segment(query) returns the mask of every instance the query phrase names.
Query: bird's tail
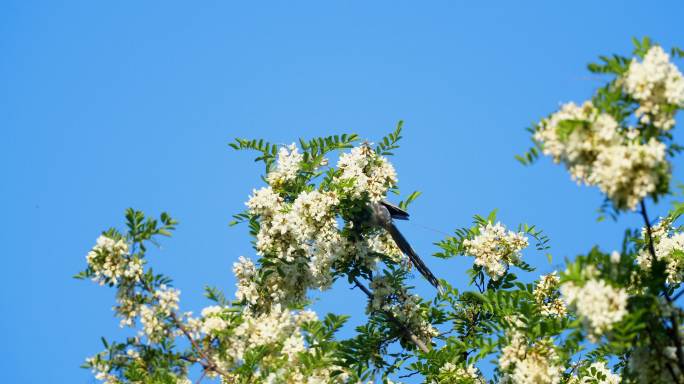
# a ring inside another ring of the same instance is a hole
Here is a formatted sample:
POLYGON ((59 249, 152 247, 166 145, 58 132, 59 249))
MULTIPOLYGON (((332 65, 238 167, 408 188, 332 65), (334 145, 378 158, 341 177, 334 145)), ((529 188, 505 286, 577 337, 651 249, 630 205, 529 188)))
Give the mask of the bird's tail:
POLYGON ((402 252, 407 255, 416 268, 426 279, 426 280, 441 292, 442 292, 442 288, 438 280, 413 249, 405 238, 394 224, 390 224, 387 229, 393 239, 402 252))

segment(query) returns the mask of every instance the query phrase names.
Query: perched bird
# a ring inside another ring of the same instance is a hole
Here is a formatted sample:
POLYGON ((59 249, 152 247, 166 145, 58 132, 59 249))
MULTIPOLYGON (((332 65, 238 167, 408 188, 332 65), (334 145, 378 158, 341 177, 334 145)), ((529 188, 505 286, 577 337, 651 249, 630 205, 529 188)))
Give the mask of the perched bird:
POLYGON ((394 224, 393 219, 404 220, 408 220, 409 216, 408 212, 393 204, 385 200, 371 204, 371 215, 370 220, 372 225, 378 226, 385 229, 389 233, 396 244, 403 253, 408 256, 409 260, 414 264, 416 268, 426 279, 431 284, 441 292, 441 288, 438 280, 413 249, 405 238, 394 224))

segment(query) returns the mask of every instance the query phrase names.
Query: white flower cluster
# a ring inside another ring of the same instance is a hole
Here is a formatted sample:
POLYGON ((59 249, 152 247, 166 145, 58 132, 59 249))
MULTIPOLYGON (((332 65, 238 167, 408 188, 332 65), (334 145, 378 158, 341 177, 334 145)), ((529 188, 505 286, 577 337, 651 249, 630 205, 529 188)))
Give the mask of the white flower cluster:
MULTIPOLYGON (((343 237, 338 250, 340 253, 339 258, 343 260, 349 261, 353 260, 356 265, 365 267, 370 270, 375 270, 377 267, 377 263, 380 259, 379 254, 383 254, 398 263, 404 260, 404 255, 389 234, 383 229, 372 229, 351 240, 343 237)), ((348 222, 346 229, 351 229, 354 223, 348 222)))
POLYGON ((652 123, 656 127, 663 130, 670 130, 675 125, 673 110, 665 107, 669 105, 684 107, 684 78, 676 66, 670 62, 670 56, 659 46, 652 46, 645 55, 642 62, 633 59, 624 78, 624 90, 634 99, 638 101, 639 105, 636 114, 640 121, 646 124, 652 123))
MULTIPOLYGON (((263 307, 279 300, 264 300, 259 295, 255 280, 258 272, 256 266, 247 258, 242 257, 232 266, 238 280, 236 297, 240 300, 244 299, 247 303, 260 305, 254 311, 250 306, 242 307, 241 312, 237 313, 232 309, 214 305, 203 309, 201 318, 188 320, 185 327, 191 331, 197 331, 197 338, 202 337, 205 344, 219 347, 212 347, 208 352, 214 362, 226 372, 235 372, 231 381, 226 378, 225 382, 239 381, 243 377, 237 371, 256 350, 260 357, 258 370, 247 378, 249 382, 275 384, 339 384, 348 383, 350 375, 342 368, 332 363, 332 357, 321 351, 315 342, 311 345, 307 345, 302 327, 318 320, 316 313, 310 310, 291 311, 284 305, 276 303, 267 308, 263 307), (312 361, 325 362, 324 364, 311 365, 312 361)), ((300 206, 297 210, 304 211, 312 207, 300 206)))
POLYGON ((133 326, 136 316, 138 316, 140 311, 140 302, 143 300, 142 295, 134 292, 131 295, 131 291, 120 290, 117 294, 117 305, 112 308, 115 312, 116 316, 121 318, 120 323, 120 327, 133 326))
POLYGON ((615 288, 607 284, 604 280, 596 278, 591 278, 580 287, 572 282, 566 282, 561 285, 561 291, 567 302, 575 307, 579 316, 583 319, 588 330, 589 339, 594 342, 604 333, 611 330, 614 324, 620 321, 627 313, 627 306, 628 294, 623 288, 615 288))
POLYGON ((386 255, 394 261, 399 263, 405 256, 391 236, 386 230, 382 229, 379 233, 370 234, 366 239, 365 245, 369 251, 386 255))
MULTIPOLYGON (((623 129, 611 115, 600 111, 588 100, 581 106, 571 103, 563 104, 559 110, 540 122, 533 138, 542 145, 542 152, 553 157, 556 163, 563 162, 570 172, 572 178, 579 183, 598 186, 613 202, 617 209, 634 209, 643 198, 655 192, 662 183, 668 180, 670 166, 666 159, 666 145, 652 137, 646 142, 640 141, 640 131, 635 128, 623 129)), ((674 115, 678 109, 684 107, 684 78, 676 66, 669 61, 669 56, 660 46, 654 46, 646 53, 643 62, 633 60, 624 76, 617 81, 638 105, 635 113, 641 124, 650 124, 663 131, 669 131, 675 124, 674 115)))
POLYGON ((566 315, 567 309, 564 301, 560 297, 559 289, 560 283, 560 279, 555 271, 549 274, 541 276, 539 281, 537 284, 533 293, 536 303, 540 307, 542 315, 549 316, 555 316, 562 317, 566 315))
POLYGON ((373 279, 370 285, 373 295, 372 300, 369 301, 367 309, 368 313, 379 311, 390 313, 401 323, 421 338, 429 340, 439 333, 427 320, 425 316, 425 311, 420 305, 421 300, 419 296, 409 294, 405 287, 396 287, 391 284, 391 278, 384 276, 378 276, 373 279))
POLYGON ((144 305, 140 307, 140 320, 143 328, 140 334, 147 336, 149 342, 154 343, 162 340, 166 335, 166 325, 163 317, 160 316, 160 312, 156 311, 154 306, 144 305))
POLYGON ((247 303, 252 305, 256 304, 259 298, 258 285, 255 281, 257 273, 257 270, 255 265, 250 259, 243 256, 240 256, 237 262, 233 263, 233 271, 236 277, 237 282, 236 283, 237 289, 235 295, 238 301, 247 303))
MULTIPOLYGON (((287 203, 268 186, 254 192, 247 204, 251 213, 260 216, 260 227, 257 235, 256 248, 259 255, 273 257, 283 262, 278 265, 283 274, 271 274, 266 284, 275 302, 289 303, 303 299, 308 288, 327 289, 333 281, 330 272, 331 265, 339 256, 343 249, 344 243, 337 226, 335 207, 340 203, 335 192, 301 192, 291 204, 287 203)), ((244 288, 238 291, 238 295, 253 300, 256 295, 254 287, 248 278, 241 278, 239 282, 244 288)), ((250 277, 254 275, 254 267, 245 265, 240 268, 239 274, 249 273, 250 277)))
POLYGON ((666 160, 666 146, 652 137, 648 142, 644 144, 632 141, 623 144, 606 147, 599 153, 593 166, 593 171, 589 178, 589 183, 595 185, 612 200, 617 207, 626 207, 633 210, 642 199, 655 191, 658 185, 664 178, 669 166, 666 160))
POLYGON ((583 105, 579 106, 572 102, 562 105, 560 109, 547 118, 541 121, 534 135, 534 139, 543 143, 543 153, 552 156, 555 163, 563 162, 570 172, 572 179, 580 183, 588 183, 588 179, 592 172, 592 166, 598 155, 606 148, 618 144, 621 140, 618 131, 618 124, 612 116, 598 111, 591 102, 587 101, 583 105))
POLYGON ((209 335, 215 334, 221 331, 226 329, 228 326, 228 322, 221 317, 222 311, 223 313, 223 308, 219 306, 211 306, 205 308, 201 311, 202 317, 201 327, 200 329, 202 333, 209 335))
POLYGON ((341 187, 333 191, 306 190, 293 197, 279 194, 279 184, 293 179, 302 165, 303 157, 294 145, 280 149, 276 168, 266 176, 270 186, 254 191, 246 203, 249 213, 259 217, 259 228, 255 244, 258 255, 271 261, 264 267, 272 269, 267 273, 260 273, 253 263, 242 259, 234 267, 238 282, 237 299, 267 308, 276 303, 287 305, 305 300, 308 289, 329 289, 334 277, 331 271, 337 263, 344 261, 374 269, 378 252, 400 260, 403 255, 385 233, 365 233, 351 241, 342 235, 337 223, 338 209, 341 197, 366 198, 375 201, 382 199, 388 190, 396 184, 396 174, 391 164, 365 143, 340 156, 337 173, 333 181, 341 187))
POLYGON ((121 382, 116 375, 111 374, 111 367, 108 361, 103 358, 107 355, 107 351, 105 351, 93 356, 86 359, 86 364, 90 366, 91 370, 94 375, 96 380, 102 381, 103 384, 120 384, 121 382))
POLYGON ((268 173, 267 178, 268 184, 275 186, 291 181, 295 179, 300 168, 300 165, 303 160, 303 154, 300 153, 296 145, 293 143, 286 147, 282 147, 279 149, 276 169, 268 173))
POLYGON ((131 258, 128 253, 129 251, 127 242, 122 239, 116 240, 101 234, 97 239, 96 244, 86 256, 87 263, 91 268, 94 274, 92 280, 99 283, 100 285, 109 284, 117 285, 122 279, 129 279, 133 281, 139 281, 143 272, 143 267, 142 260, 135 258, 131 258))
POLYGON ((250 213, 261 216, 263 218, 270 219, 278 213, 282 208, 283 198, 270 187, 263 187, 258 190, 255 189, 245 204, 248 208, 250 213))
MULTIPOLYGON (((671 284, 677 284, 683 281, 684 277, 684 233, 675 231, 670 218, 665 218, 652 228, 652 238, 654 245, 657 260, 664 262, 666 266, 667 278, 667 282, 671 284)), ((639 252, 637 258, 637 262, 642 269, 650 270, 652 263, 652 256, 647 245, 639 252)), ((642 232, 644 240, 647 244, 648 240, 646 228, 642 232)))
POLYGON ((509 339, 509 343, 503 348, 499 360, 499 369, 504 372, 501 382, 513 384, 556 384, 560 383, 564 369, 556 352, 553 343, 549 340, 540 340, 535 343, 530 343, 520 331, 513 331, 509 339))
POLYGON ((465 249, 465 253, 476 258, 474 264, 483 267, 485 271, 493 280, 497 280, 504 275, 510 264, 515 265, 521 259, 521 251, 528 246, 528 240, 524 233, 509 231, 500 223, 493 224, 489 223, 485 226, 479 225, 479 234, 472 239, 467 239, 462 242, 465 249))
POLYGON ((446 362, 439 370, 439 383, 457 383, 480 384, 486 384, 485 380, 476 367, 472 364, 465 367, 458 366, 450 362, 446 362))
POLYGON ((362 198, 366 193, 371 201, 376 202, 385 198, 388 189, 394 187, 397 182, 397 176, 394 168, 390 162, 385 158, 379 155, 367 144, 353 148, 349 153, 345 153, 341 155, 338 161, 337 166, 341 173, 338 178, 340 180, 353 180, 353 185, 347 190, 353 198, 362 198))
POLYGON ((641 199, 654 192, 666 175, 669 169, 666 159, 666 146, 653 138, 646 143, 641 143, 636 139, 639 133, 633 128, 621 134, 619 125, 612 116, 598 111, 588 100, 581 106, 571 103, 564 104, 561 109, 540 123, 534 135, 535 140, 543 144, 543 153, 552 156, 555 162, 563 162, 570 172, 572 178, 579 183, 596 186, 611 199, 616 207, 634 209, 641 199))
POLYGON ((582 372, 578 375, 572 376, 568 382, 568 384, 618 384, 622 381, 619 376, 615 374, 606 366, 605 362, 595 362, 587 367, 582 369, 582 372))
POLYGON ((178 305, 179 301, 180 291, 176 289, 168 287, 163 283, 159 288, 160 289, 155 290, 154 295, 158 302, 158 311, 166 315, 170 315, 171 313, 176 311, 179 307, 178 305))
MULTIPOLYGON (((102 381, 102 384, 118 384, 129 383, 129 381, 121 381, 118 376, 112 373, 113 368, 110 362, 106 358, 110 353, 110 351, 103 351, 94 356, 87 358, 85 363, 91 368, 96 380, 102 381)), ((140 359, 139 352, 133 349, 128 349, 125 356, 121 355, 115 356, 119 358, 131 359, 135 360, 140 359)), ((164 381, 170 384, 193 384, 186 376, 177 376, 174 381, 164 381)))
MULTIPOLYGON (((338 376, 331 381, 332 371, 343 371, 342 368, 332 365, 312 371, 307 364, 314 354, 321 353, 314 348, 307 346, 301 328, 304 323, 318 320, 316 314, 311 311, 293 312, 283 308, 279 305, 274 305, 269 312, 256 315, 250 312, 243 312, 241 323, 234 325, 225 321, 215 328, 220 323, 214 320, 215 325, 210 325, 207 334, 213 334, 217 331, 231 327, 231 332, 221 339, 221 345, 225 346, 225 351, 215 354, 213 358, 221 368, 227 371, 232 371, 243 363, 245 357, 250 351, 264 347, 269 354, 262 359, 260 372, 271 372, 257 382, 278 384, 283 383, 303 383, 310 384, 345 383, 348 376, 343 374, 338 376), (302 354, 311 354, 304 358, 302 354)), ((205 328, 209 319, 220 319, 224 309, 218 307, 207 307, 202 312, 205 328)))
POLYGON ((179 300, 180 291, 166 286, 162 284, 154 293, 153 295, 157 302, 156 304, 142 305, 139 308, 139 313, 142 330, 139 336, 146 336, 150 343, 158 342, 164 339, 169 334, 170 330, 166 321, 169 316, 179 308, 178 304, 179 300))

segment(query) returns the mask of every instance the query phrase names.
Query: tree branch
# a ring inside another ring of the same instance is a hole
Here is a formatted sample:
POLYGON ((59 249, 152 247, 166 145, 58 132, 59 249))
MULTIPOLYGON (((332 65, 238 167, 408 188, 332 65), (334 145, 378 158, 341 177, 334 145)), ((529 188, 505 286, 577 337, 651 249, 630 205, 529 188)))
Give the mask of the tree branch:
MULTIPOLYGON (((407 338, 408 337, 423 353, 428 353, 430 350, 424 342, 419 338, 405 325, 391 313, 388 311, 383 311, 390 321, 400 328, 407 338)), ((359 281, 358 278, 354 277, 353 280, 356 286, 359 288, 365 293, 369 300, 373 301, 373 296, 372 292, 359 281)))
POLYGON ((173 311, 170 316, 174 323, 188 339, 195 350, 205 361, 201 363, 205 371, 212 371, 217 373, 223 376, 227 380, 232 380, 232 375, 228 372, 219 367, 213 360, 199 345, 187 329, 179 319, 173 311))
MULTIPOLYGON (((670 315, 670 320, 672 328, 670 333, 676 347, 676 355, 680 372, 684 372, 684 352, 682 348, 682 341, 679 326, 679 321, 673 309, 670 315)), ((647 231, 647 237, 648 247, 652 260, 651 259, 652 266, 657 260, 654 244, 653 243, 652 230, 646 207, 644 200, 641 200, 640 205, 641 209, 641 213, 645 223, 647 231)), ((663 294, 669 306, 673 306, 673 301, 669 294, 667 285, 664 282, 663 294)))
POLYGON ((206 374, 206 370, 203 370, 200 376, 196 382, 195 384, 200 384, 204 378, 206 374))
MULTIPOLYGON (((181 331, 189 341, 193 348, 204 361, 200 360, 195 360, 198 363, 203 367, 203 372, 212 371, 221 375, 226 379, 233 383, 232 375, 228 372, 219 367, 196 341, 184 325, 177 316, 175 312, 171 312, 169 316, 177 328, 181 330, 181 331)), ((143 289, 154 296, 154 290, 144 279, 140 282, 143 289)), ((184 358, 184 360, 190 361, 194 360, 188 357, 184 358)))

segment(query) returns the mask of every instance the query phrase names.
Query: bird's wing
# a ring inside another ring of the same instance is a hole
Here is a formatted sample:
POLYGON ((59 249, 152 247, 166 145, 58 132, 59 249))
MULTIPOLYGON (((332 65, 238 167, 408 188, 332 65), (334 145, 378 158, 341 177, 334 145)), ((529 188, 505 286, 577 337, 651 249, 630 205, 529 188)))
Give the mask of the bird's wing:
POLYGON ((393 239, 402 252, 407 255, 416 268, 426 279, 431 284, 441 292, 441 287, 438 280, 413 249, 405 238, 394 224, 390 224, 387 229, 393 239))
POLYGON ((393 219, 406 220, 408 220, 409 216, 408 212, 393 204, 386 200, 381 200, 381 204, 386 207, 390 214, 393 219))

